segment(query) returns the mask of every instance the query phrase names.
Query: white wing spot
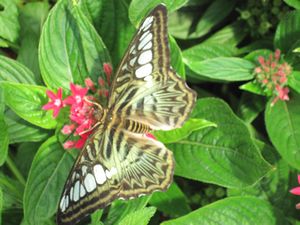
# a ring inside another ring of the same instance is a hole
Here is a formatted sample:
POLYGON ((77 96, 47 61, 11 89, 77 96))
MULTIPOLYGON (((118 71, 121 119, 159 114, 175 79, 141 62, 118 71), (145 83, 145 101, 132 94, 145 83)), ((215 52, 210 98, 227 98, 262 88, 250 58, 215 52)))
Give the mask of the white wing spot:
POLYGON ((89 192, 93 191, 96 187, 96 182, 94 176, 92 174, 88 173, 85 178, 84 180, 84 184, 87 191, 88 192, 89 192))
POLYGON ((79 200, 79 196, 80 192, 79 194, 80 190, 79 188, 80 186, 80 182, 81 181, 77 180, 74 186, 74 192, 73 197, 75 202, 79 200))
POLYGON ((129 63, 131 67, 132 66, 135 64, 137 57, 135 57, 131 59, 129 63))
POLYGON ((67 209, 69 205, 69 197, 67 196, 65 196, 65 208, 67 209))
POLYGON ((66 208, 65 203, 65 196, 63 196, 60 203, 60 208, 62 212, 64 212, 66 208))
POLYGON ((74 201, 73 200, 73 187, 71 187, 69 195, 70 196, 70 200, 74 201))
POLYGON ((148 45, 148 42, 152 40, 153 36, 150 32, 144 39, 142 39, 138 46, 138 50, 142 49, 147 43, 148 45))
POLYGON ((81 184, 80 187, 80 197, 83 197, 86 193, 84 186, 81 184))
POLYGON ((146 64, 138 68, 135 72, 136 77, 139 78, 143 78, 151 74, 152 73, 152 69, 153 69, 151 64, 149 63, 147 64, 146 64))
POLYGON ((105 173, 106 171, 106 175, 108 179, 111 179, 112 176, 116 174, 117 174, 117 169, 114 167, 112 167, 110 171, 106 170, 105 173))
POLYGON ((148 17, 144 20, 142 27, 141 25, 141 27, 142 29, 146 27, 153 22, 154 17, 152 16, 148 17))
POLYGON ((94 173, 96 180, 97 183, 99 184, 103 184, 106 180, 105 172, 104 171, 103 167, 99 164, 98 164, 94 166, 94 173))
POLYGON ((81 168, 82 172, 83 177, 87 172, 87 166, 83 165, 81 168))
POLYGON ((143 50, 147 50, 152 48, 152 42, 148 42, 143 48, 143 50))
POLYGON ((144 81, 147 83, 145 84, 147 88, 153 87, 153 80, 151 75, 147 76, 144 78, 144 81))
POLYGON ((133 46, 131 47, 129 52, 132 53, 135 49, 135 45, 131 45, 133 46))
POLYGON ((151 31, 147 31, 143 33, 139 39, 140 41, 144 39, 150 32, 151 31))
POLYGON ((150 62, 151 61, 153 57, 152 52, 151 50, 146 50, 148 51, 145 51, 140 55, 138 59, 138 63, 141 65, 143 65, 150 62))

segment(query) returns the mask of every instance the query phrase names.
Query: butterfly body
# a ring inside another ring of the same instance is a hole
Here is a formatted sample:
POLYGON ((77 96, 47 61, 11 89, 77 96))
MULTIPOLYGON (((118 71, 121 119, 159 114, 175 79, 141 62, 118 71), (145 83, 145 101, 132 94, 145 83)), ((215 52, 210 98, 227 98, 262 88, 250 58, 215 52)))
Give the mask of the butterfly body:
POLYGON ((145 18, 128 48, 118 68, 110 90, 108 104, 106 108, 99 106, 96 112, 99 120, 73 167, 66 182, 59 205, 57 216, 57 222, 61 225, 73 224, 85 216, 99 208, 103 208, 116 199, 131 199, 157 191, 165 191, 171 183, 173 178, 174 164, 173 154, 160 142, 145 135, 152 130, 168 130, 180 127, 188 117, 195 103, 196 95, 176 73, 170 66, 167 30, 167 12, 165 6, 159 5, 145 18))

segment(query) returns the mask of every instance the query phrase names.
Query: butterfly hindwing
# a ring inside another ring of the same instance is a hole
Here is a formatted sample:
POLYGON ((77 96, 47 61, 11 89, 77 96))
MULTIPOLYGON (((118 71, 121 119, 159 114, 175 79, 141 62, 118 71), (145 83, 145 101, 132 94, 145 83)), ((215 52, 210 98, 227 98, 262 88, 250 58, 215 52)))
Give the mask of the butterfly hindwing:
POLYGON ((156 190, 166 190, 172 180, 174 163, 172 153, 166 149, 164 145, 157 141, 146 137, 141 134, 137 134, 123 129, 109 128, 104 131, 97 131, 90 139, 77 160, 70 174, 62 195, 57 216, 57 221, 59 225, 67 225, 74 224, 82 218, 99 208, 103 208, 109 204, 115 199, 128 199, 151 193, 156 190))

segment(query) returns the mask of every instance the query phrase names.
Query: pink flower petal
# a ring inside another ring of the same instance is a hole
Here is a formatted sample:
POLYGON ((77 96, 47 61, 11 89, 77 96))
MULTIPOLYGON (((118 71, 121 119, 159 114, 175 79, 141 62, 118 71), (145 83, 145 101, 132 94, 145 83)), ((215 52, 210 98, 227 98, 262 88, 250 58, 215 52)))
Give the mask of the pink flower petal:
POLYGON ((300 185, 300 175, 298 175, 298 182, 300 185))
POLYGON ((75 144, 75 142, 73 141, 69 141, 71 140, 67 141, 63 144, 64 149, 69 149, 74 148, 75 144))
POLYGON ((51 90, 46 90, 46 93, 48 97, 52 100, 55 100, 57 98, 54 92, 50 91, 51 90))
POLYGON ((54 107, 54 103, 52 102, 50 102, 46 104, 41 108, 44 110, 49 110, 53 108, 54 107))
POLYGON ((296 188, 291 189, 290 192, 291 193, 295 195, 300 195, 300 187, 296 187, 296 188))

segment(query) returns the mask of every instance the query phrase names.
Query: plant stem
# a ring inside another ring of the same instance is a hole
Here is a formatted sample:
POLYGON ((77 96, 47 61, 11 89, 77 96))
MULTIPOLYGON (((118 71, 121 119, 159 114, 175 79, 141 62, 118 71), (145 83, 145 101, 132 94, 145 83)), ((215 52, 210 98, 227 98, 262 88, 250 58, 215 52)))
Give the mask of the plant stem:
POLYGON ((6 161, 7 165, 11 171, 20 183, 25 186, 26 181, 25 180, 23 176, 18 169, 15 164, 12 160, 8 154, 6 161))

